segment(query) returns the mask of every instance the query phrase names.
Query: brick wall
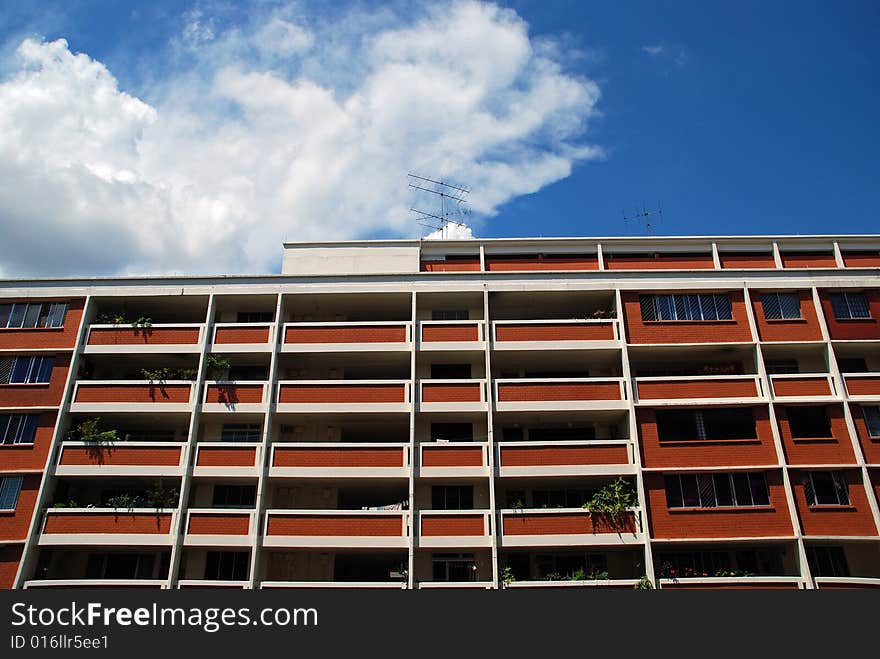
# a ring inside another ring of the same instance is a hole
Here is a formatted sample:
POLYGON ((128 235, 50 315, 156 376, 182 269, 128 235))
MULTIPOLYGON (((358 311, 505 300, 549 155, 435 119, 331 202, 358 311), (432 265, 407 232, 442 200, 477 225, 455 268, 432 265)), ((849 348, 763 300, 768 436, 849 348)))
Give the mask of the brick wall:
POLYGON ((13 587, 15 578, 23 550, 24 544, 16 544, 14 545, 4 545, 0 546, 0 589, 10 589, 13 587))
POLYGON ((21 541, 26 539, 36 505, 42 474, 24 474, 22 485, 15 511, 6 511, 0 512, 0 541, 21 541))
POLYGON ((85 403, 188 403, 190 398, 191 384, 164 384, 158 383, 154 385, 143 384, 121 385, 104 384, 98 385, 90 385, 87 381, 83 381, 78 388, 74 402, 85 403))
POLYGON ((440 384, 426 383, 422 385, 422 402, 426 403, 447 402, 480 402, 483 384, 478 382, 476 383, 460 383, 440 384))
MULTIPOLYGON (((0 329, 0 349, 73 349, 76 345, 76 341, 82 317, 85 301, 82 297, 68 301, 68 308, 63 327, 59 328, 24 328, 14 329, 6 328, 0 329)), ((26 302, 40 302, 43 300, 30 299, 26 302)), ((17 302, 23 300, 8 300, 5 302, 17 302)))
POLYGON ((121 509, 105 513, 52 513, 51 509, 42 533, 47 534, 165 534, 170 532, 172 513, 151 512, 147 513, 132 513, 121 509))
POLYGON ((780 537, 793 535, 793 531, 781 475, 778 471, 766 472, 770 501, 770 506, 758 508, 672 509, 667 508, 663 474, 649 473, 644 477, 652 537, 657 538, 718 538, 741 537, 780 537))
POLYGON ((215 331, 214 344, 263 344, 268 342, 270 329, 269 327, 261 326, 255 327, 218 327, 215 331))
POLYGON ((801 472, 794 470, 791 474, 791 481, 802 530, 805 535, 826 536, 876 536, 877 532, 867 500, 867 495, 858 470, 844 470, 851 506, 807 506, 805 489, 801 479, 801 472))
POLYGON ((640 400, 674 399, 729 398, 755 398, 758 394, 756 381, 752 379, 714 379, 688 378, 690 379, 654 381, 637 381, 638 396, 640 400))
POLYGON ((833 438, 818 438, 792 439, 786 406, 776 405, 776 414, 788 464, 812 465, 831 464, 855 464, 856 461, 842 408, 838 405, 830 405, 826 406, 833 438))
POLYGON ((206 403, 225 404, 229 405, 240 404, 258 404, 263 402, 263 384, 236 384, 234 385, 208 385, 206 395, 206 403))
POLYGON ((490 271, 558 271, 569 270, 573 271, 598 270, 598 257, 594 255, 588 255, 577 257, 558 258, 552 257, 545 258, 531 257, 507 257, 486 255, 486 268, 490 271))
POLYGON ((880 398, 880 376, 874 376, 872 377, 845 377, 847 391, 850 396, 871 396, 880 398))
POLYGON ((478 328, 476 324, 470 325, 430 325, 422 326, 422 341, 427 343, 430 342, 452 342, 475 341, 479 341, 479 335, 478 328))
POLYGON ((88 345, 104 346, 109 345, 194 345, 198 343, 200 330, 196 327, 162 328, 94 328, 89 332, 88 345))
POLYGON ((782 251, 780 256, 784 268, 837 268, 837 263, 833 252, 788 252, 782 251))
POLYGON ((482 536, 486 534, 483 514, 472 515, 464 514, 448 514, 432 516, 426 513, 421 518, 421 535, 430 537, 445 536, 482 536))
POLYGON ((399 447, 357 448, 312 448, 281 445, 275 445, 273 466, 279 467, 404 467, 404 456, 403 449, 399 447))
POLYGON ((569 513, 535 513, 529 512, 506 514, 503 519, 503 533, 508 536, 525 535, 580 535, 606 533, 616 533, 621 531, 634 532, 636 528, 634 516, 629 512, 620 527, 616 527, 603 516, 590 514, 586 512, 581 513, 577 512, 569 513))
POLYGON ((480 259, 476 257, 471 259, 458 259, 446 261, 444 260, 424 260, 420 262, 420 270, 423 272, 446 272, 469 271, 480 271, 480 259))
POLYGON ((230 467, 237 466, 250 467, 255 465, 256 448, 252 447, 200 447, 198 451, 197 466, 206 467, 230 467))
POLYGON ((189 517, 187 533, 195 535, 249 535, 249 516, 245 514, 221 514, 191 513, 189 517))
POLYGON ((167 446, 163 447, 147 446, 121 446, 117 444, 92 447, 68 447, 63 450, 61 464, 70 466, 83 465, 152 466, 178 466, 180 461, 181 446, 167 446))
POLYGON ((728 253, 720 252, 719 257, 720 262, 723 269, 776 269, 775 258, 772 253, 740 253, 732 252, 728 253))
POLYGON ((704 343, 727 342, 748 342, 752 340, 742 292, 738 290, 729 292, 731 303, 733 320, 719 321, 642 321, 638 292, 622 292, 622 302, 629 343, 704 343))
POLYGON ((266 535, 273 536, 342 536, 399 537, 403 535, 403 516, 377 515, 340 515, 336 516, 304 515, 269 515, 266 535))
POLYGON ((629 458, 626 446, 597 444, 588 446, 559 446, 549 447, 527 446, 522 447, 504 446, 500 448, 500 462, 502 467, 586 465, 607 465, 628 464, 629 458))
POLYGON ((330 327, 325 326, 287 327, 285 331, 284 342, 288 344, 326 344, 349 343, 406 343, 406 325, 363 325, 361 326, 352 326, 330 327))
POLYGON ((710 441, 697 439, 686 441, 659 441, 656 419, 656 410, 643 408, 637 410, 637 420, 643 465, 649 468, 751 466, 776 465, 778 461, 774 445, 771 424, 768 411, 765 406, 754 406, 753 411, 756 424, 756 439, 710 441))
POLYGON ((850 407, 854 424, 861 446, 865 461, 869 464, 880 464, 880 437, 873 437, 869 436, 867 427, 862 410, 860 405, 851 402, 850 407))
POLYGON ((560 323, 538 323, 506 324, 496 325, 495 332, 496 341, 583 341, 614 340, 614 334, 613 323, 590 323, 582 324, 560 323))
POLYGON ((422 467, 455 467, 474 466, 478 467, 483 466, 483 461, 484 449, 478 446, 470 447, 454 447, 456 448, 426 446, 422 445, 422 467))
POLYGON ((404 384, 336 385, 324 384, 316 385, 286 384, 280 387, 279 403, 406 403, 405 388, 404 384))
POLYGON ((804 341, 821 340, 822 336, 814 303, 812 298, 811 291, 796 291, 800 302, 801 319, 781 319, 767 320, 764 312, 760 291, 750 291, 750 295, 757 329, 761 341, 804 341))
POLYGON ((502 383, 498 385, 498 401, 503 402, 552 401, 621 400, 620 385, 616 382, 592 383, 576 383, 502 383))
POLYGON ((679 254, 665 255, 661 254, 657 255, 649 254, 642 256, 614 256, 610 254, 605 254, 605 270, 636 270, 677 269, 690 270, 699 269, 714 269, 714 262, 711 254, 687 255, 679 254))
POLYGON ((865 252, 851 251, 843 251, 842 254, 845 266, 848 267, 880 267, 880 252, 876 251, 865 252))
POLYGON ((846 292, 845 289, 834 290, 822 289, 819 293, 830 337, 834 339, 880 339, 880 289, 871 289, 863 292, 868 302, 871 318, 865 319, 848 319, 836 320, 828 293, 839 292, 846 292))
POLYGON ((832 394, 829 382, 826 377, 786 377, 782 378, 772 378, 772 386, 775 397, 821 396, 831 396, 832 394))

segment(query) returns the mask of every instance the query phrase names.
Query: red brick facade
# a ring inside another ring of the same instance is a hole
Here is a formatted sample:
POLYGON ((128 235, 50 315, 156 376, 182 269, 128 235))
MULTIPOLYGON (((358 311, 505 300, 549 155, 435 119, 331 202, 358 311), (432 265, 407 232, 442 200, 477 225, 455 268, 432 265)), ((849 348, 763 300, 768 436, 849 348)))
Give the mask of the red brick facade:
POLYGON ((802 290, 796 292, 800 301, 801 319, 775 319, 767 320, 762 303, 761 292, 752 290, 750 294, 754 316, 760 340, 768 342, 789 341, 815 341, 822 340, 821 330, 811 292, 802 290))
POLYGON ((729 291, 732 310, 732 320, 708 321, 642 321, 639 293, 626 291, 621 294, 626 330, 629 343, 638 344, 656 343, 661 344, 739 342, 750 342, 752 338, 745 307, 742 290, 729 291))

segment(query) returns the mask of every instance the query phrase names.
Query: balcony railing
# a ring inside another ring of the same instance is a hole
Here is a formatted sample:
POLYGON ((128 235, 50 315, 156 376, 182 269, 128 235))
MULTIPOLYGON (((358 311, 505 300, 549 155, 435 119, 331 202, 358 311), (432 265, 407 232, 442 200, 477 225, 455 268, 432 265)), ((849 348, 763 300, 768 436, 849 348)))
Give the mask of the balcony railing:
POLYGON ((880 373, 859 373, 857 374, 844 374, 844 379, 847 392, 850 398, 857 400, 868 400, 872 399, 876 400, 880 399, 880 373))
POLYGON ((417 589, 445 589, 449 590, 470 589, 476 589, 480 590, 491 589, 495 586, 491 581, 462 581, 452 582, 430 581, 422 581, 417 584, 417 589))
POLYGON ((193 382, 182 380, 157 381, 153 382, 142 380, 84 380, 76 383, 71 404, 71 412, 101 412, 154 411, 187 412, 192 409, 193 399, 193 382))
POLYGON ((637 402, 679 401, 686 400, 690 403, 707 403, 730 400, 745 401, 761 401, 764 396, 760 378, 755 375, 740 375, 736 376, 720 375, 701 375, 682 377, 639 377, 634 380, 634 388, 637 402))
POLYGON ((713 589, 736 590, 788 590, 805 588, 803 579, 799 577, 688 577, 675 580, 667 579, 659 579, 660 589, 713 589))
POLYGON ((815 583, 819 589, 880 589, 880 578, 850 577, 815 577, 815 583))
POLYGON ((311 351, 321 352, 328 351, 371 351, 410 350, 412 341, 412 323, 408 321, 376 321, 374 322, 297 322, 284 324, 282 351, 306 352, 311 351))
POLYGON ((101 324, 93 324, 89 326, 85 344, 85 353, 120 352, 199 352, 205 329, 205 324, 176 324, 156 324, 149 327, 134 327, 123 325, 101 324))
POLYGON ((635 579, 585 579, 581 580, 567 580, 563 581, 539 580, 533 580, 515 581, 505 585, 505 588, 523 588, 538 589, 561 588, 602 588, 625 589, 632 590, 639 581, 635 579))
POLYGON ((375 582, 359 581, 344 582, 336 581, 263 581, 259 584, 259 588, 266 589, 303 588, 316 588, 321 589, 325 588, 340 589, 407 589, 407 583, 403 581, 385 581, 375 582))
POLYGON ((411 405, 410 380, 296 380, 279 382, 277 386, 277 412, 357 412, 409 412, 411 405))
POLYGON ((426 510, 419 512, 419 546, 427 548, 460 547, 486 547, 491 546, 492 529, 492 516, 489 510, 426 510))
POLYGON ((483 477, 489 475, 488 466, 488 444, 484 442, 433 442, 420 444, 420 477, 483 477))
POLYGON ((164 511, 148 508, 116 509, 72 508, 48 509, 44 514, 39 541, 39 545, 168 545, 172 543, 176 511, 164 511))
POLYGON ((23 585, 23 589, 48 588, 100 588, 162 589, 166 587, 167 583, 165 579, 50 579, 45 579, 25 581, 23 585))
POLYGON ((247 589, 250 585, 250 581, 236 581, 216 580, 194 579, 185 579, 177 581, 177 585, 179 589, 198 588, 211 588, 234 589, 247 589))
POLYGON ((190 546, 248 546, 252 544, 255 527, 255 512, 251 510, 221 509, 210 508, 208 509, 191 509, 187 511, 184 544, 190 546))
POLYGON ((257 352, 270 350, 273 342, 275 323, 218 323, 213 326, 213 334, 212 338, 213 350, 217 352, 257 352))
POLYGON ((311 477, 315 478, 340 477, 378 477, 405 478, 409 477, 410 451, 409 444, 395 443, 274 443, 271 448, 269 477, 311 477))
POLYGON ((486 386, 486 379, 425 379, 419 381, 420 395, 420 408, 422 412, 437 411, 483 411, 487 409, 486 386))
POLYGON ((833 378, 830 374, 772 374, 770 378, 774 398, 801 398, 808 399, 834 396, 836 391, 833 378))
POLYGON ((268 382, 254 381, 208 381, 205 385, 203 401, 203 412, 261 412, 265 410, 268 399, 268 382))
POLYGON ((258 443, 220 442, 198 442, 196 448, 193 475, 198 476, 233 477, 258 476, 262 465, 262 445, 258 443))
POLYGON ((484 338, 484 321, 472 320, 451 320, 447 321, 419 321, 420 341, 420 350, 449 350, 482 349, 484 338))
POLYGON ((635 472, 633 443, 628 440, 585 440, 583 441, 552 441, 502 442, 496 445, 500 476, 574 476, 600 474, 629 474, 635 472))
POLYGON ((267 510, 265 517, 263 536, 263 546, 269 547, 376 548, 407 548, 409 535, 409 515, 408 511, 382 510, 267 510))
POLYGON ((501 545, 510 547, 585 545, 606 545, 637 544, 644 541, 641 518, 641 511, 637 510, 626 513, 619 524, 615 524, 604 516, 594 515, 580 508, 562 508, 558 509, 538 509, 504 510, 500 511, 501 525, 501 545))
POLYGON ((622 378, 516 378, 516 379, 494 379, 496 407, 498 411, 590 409, 607 409, 624 407, 627 396, 625 382, 622 378))
POLYGON ((104 444, 66 441, 61 444, 56 467, 56 476, 182 476, 184 471, 185 445, 181 443, 163 442, 120 442, 104 444))
POLYGON ((595 348, 603 342, 615 342, 620 340, 618 322, 613 319, 561 319, 559 320, 500 320, 492 322, 493 348, 498 349, 550 349, 595 348))

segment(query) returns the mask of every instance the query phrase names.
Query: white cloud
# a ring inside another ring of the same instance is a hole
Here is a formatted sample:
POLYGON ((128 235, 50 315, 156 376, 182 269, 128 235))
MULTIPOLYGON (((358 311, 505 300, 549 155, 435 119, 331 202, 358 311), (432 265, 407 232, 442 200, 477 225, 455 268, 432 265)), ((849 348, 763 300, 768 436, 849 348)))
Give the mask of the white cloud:
POLYGON ((464 240, 473 239, 474 236, 471 228, 465 224, 453 222, 446 225, 426 235, 424 239, 431 240, 464 240))
POLYGON ((665 45, 661 43, 654 45, 648 45, 642 46, 641 50, 650 56, 654 57, 663 54, 665 51, 665 45))
POLYGON ((386 10, 331 23, 309 22, 274 12, 248 25, 219 30, 209 16, 188 14, 183 35, 192 55, 191 66, 167 75, 149 91, 149 103, 119 89, 113 74, 100 62, 70 51, 66 42, 24 41, 18 49, 19 68, 0 84, 0 228, 5 248, 0 255, 0 271, 10 275, 272 271, 277 265, 282 240, 338 239, 378 235, 418 235, 405 173, 414 171, 466 182, 474 189, 469 200, 477 218, 493 215, 501 204, 568 176, 576 162, 602 157, 601 150, 582 141, 587 122, 595 113, 600 91, 594 82, 567 74, 546 47, 536 48, 524 23, 514 12, 467 0, 425 12, 416 19, 399 19, 386 10))

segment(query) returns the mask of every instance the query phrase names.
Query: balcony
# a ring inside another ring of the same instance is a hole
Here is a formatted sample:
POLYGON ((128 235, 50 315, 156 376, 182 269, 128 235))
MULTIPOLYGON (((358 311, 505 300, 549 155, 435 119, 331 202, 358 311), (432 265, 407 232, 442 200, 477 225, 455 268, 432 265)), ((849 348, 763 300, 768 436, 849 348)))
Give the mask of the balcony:
POLYGON ((380 322, 358 322, 308 323, 304 322, 286 323, 283 327, 283 337, 282 352, 335 352, 358 351, 411 351, 412 335, 412 324, 408 321, 382 321, 380 322))
POLYGON ((733 376, 721 375, 700 375, 684 377, 639 377, 634 380, 637 402, 649 401, 653 404, 660 402, 678 402, 685 401, 689 404, 703 404, 733 400, 737 402, 759 402, 764 397, 759 377, 754 375, 733 376))
POLYGON ((818 577, 814 579, 819 589, 880 589, 880 578, 839 577, 818 577))
POLYGON ((251 443, 223 442, 199 442, 196 446, 196 452, 193 472, 193 476, 236 477, 259 477, 262 465, 261 455, 263 447, 259 444, 251 443))
POLYGON ((491 512, 483 510, 429 510, 419 512, 419 547, 427 548, 490 547, 492 534, 491 519, 491 512))
POLYGON ((836 395, 833 377, 827 374, 776 374, 770 376, 771 386, 774 399, 799 400, 809 400, 826 398, 836 395))
POLYGON ((272 350, 275 323, 218 323, 213 326, 212 352, 265 352, 272 350))
POLYGON ((182 476, 185 469, 184 457, 185 453, 183 444, 166 442, 125 442, 113 444, 102 444, 66 441, 61 445, 55 472, 56 476, 182 476))
POLYGON ((112 588, 139 589, 164 589, 168 581, 164 579, 60 579, 56 580, 32 580, 24 582, 23 589, 59 588, 64 589, 74 588, 78 589, 85 588, 95 588, 99 589, 112 588))
POLYGON ((483 321, 465 321, 452 320, 448 321, 419 321, 420 340, 419 349, 424 351, 431 350, 485 350, 484 325, 483 321))
POLYGON ((277 393, 277 411, 281 413, 286 412, 336 412, 340 413, 361 412, 409 412, 411 407, 410 380, 297 380, 279 382, 277 393))
POLYGON ((626 396, 625 381, 621 378, 515 378, 494 380, 496 407, 496 411, 542 411, 565 410, 615 409, 626 408, 626 396))
POLYGON ((494 588, 494 583, 486 581, 469 581, 447 582, 438 582, 424 581, 417 584, 417 589, 435 589, 458 590, 462 589, 479 590, 486 590, 494 588))
POLYGON ((615 347, 620 338, 618 322, 613 319, 568 319, 564 320, 500 320, 492 322, 493 350, 529 350, 592 349, 604 347, 615 347))
POLYGON ((305 548, 309 547, 332 548, 407 548, 409 543, 409 513, 405 511, 383 510, 267 510, 263 532, 263 546, 279 548, 305 548))
POLYGON ((668 579, 659 580, 661 589, 740 590, 795 590, 805 588, 804 581, 799 577, 778 577, 768 576, 766 577, 716 577, 682 578, 675 581, 668 579))
POLYGON ((552 581, 544 580, 536 580, 516 581, 509 583, 503 587, 507 588, 547 589, 558 588, 605 588, 633 590, 638 583, 638 579, 587 579, 583 580, 552 581))
POLYGON ((45 512, 39 541, 40 545, 81 545, 150 546, 171 545, 174 535, 173 530, 176 513, 147 508, 120 509, 70 508, 50 509, 45 512))
POLYGON ((624 518, 618 528, 603 517, 591 515, 588 511, 578 508, 560 508, 558 509, 539 509, 505 510, 500 511, 501 523, 501 544, 505 547, 529 547, 583 545, 621 545, 638 544, 644 542, 644 536, 642 532, 641 515, 640 511, 630 511, 624 518))
POLYGON ((572 476, 628 474, 635 473, 633 445, 629 440, 596 440, 598 441, 504 442, 497 444, 499 475, 503 477, 546 476, 572 476))
POLYGON ((486 379, 428 379, 419 381, 420 395, 420 412, 446 412, 450 411, 465 412, 475 412, 486 411, 488 407, 486 396, 486 379))
POLYGON ((261 412, 265 411, 268 398, 268 382, 238 381, 210 381, 205 384, 202 412, 261 412))
POLYGON ((157 412, 161 411, 174 412, 190 412, 193 405, 193 385, 192 381, 174 380, 153 383, 143 380, 89 380, 77 382, 74 391, 70 408, 71 412, 95 413, 108 412, 157 412))
POLYGON ((183 541, 185 546, 227 546, 246 547, 252 544, 255 527, 255 512, 251 510, 212 509, 190 509, 187 513, 185 536, 183 541))
POLYGON ((246 581, 205 580, 203 579, 182 579, 177 582, 177 587, 181 589, 198 588, 211 588, 234 589, 249 589, 250 582, 246 581))
POLYGON ((149 327, 140 327, 120 326, 109 324, 94 324, 89 326, 84 349, 85 354, 112 353, 196 353, 200 352, 204 334, 205 324, 156 324, 149 327))
POLYGON ((488 458, 488 444, 484 442, 479 443, 465 442, 433 442, 431 443, 422 443, 419 448, 420 452, 420 463, 419 474, 421 478, 436 477, 489 477, 488 458))
POLYGON ((383 581, 371 582, 359 582, 355 581, 347 582, 321 581, 262 581, 259 588, 266 589, 304 588, 308 589, 315 588, 322 589, 326 588, 337 589, 391 589, 398 590, 407 588, 406 582, 383 581))
POLYGON ((880 400, 880 374, 874 373, 861 373, 857 374, 847 374, 843 375, 848 396, 854 400, 880 400))
POLYGON ((409 444, 369 443, 298 443, 276 443, 272 445, 269 477, 296 477, 317 478, 364 477, 409 478, 409 444))

